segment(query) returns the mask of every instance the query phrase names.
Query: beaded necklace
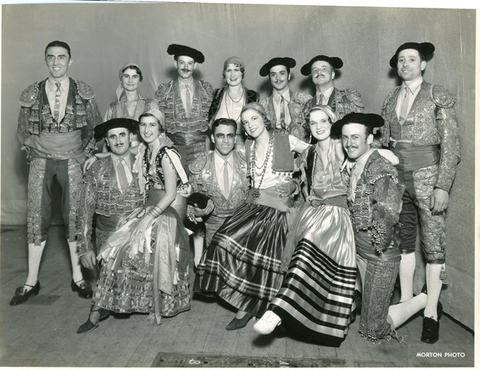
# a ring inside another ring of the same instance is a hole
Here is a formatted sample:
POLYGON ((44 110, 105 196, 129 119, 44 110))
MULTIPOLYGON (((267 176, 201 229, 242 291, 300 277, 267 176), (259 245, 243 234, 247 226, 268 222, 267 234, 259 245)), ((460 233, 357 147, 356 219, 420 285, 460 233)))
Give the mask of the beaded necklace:
POLYGON ((254 198, 258 198, 260 195, 260 188, 263 182, 269 160, 271 155, 273 151, 273 140, 274 134, 271 132, 268 144, 267 150, 263 164, 261 166, 257 166, 256 161, 256 140, 254 141, 252 149, 250 155, 250 163, 252 164, 250 167, 250 174, 252 181, 252 194, 254 198), (261 177, 257 187, 255 185, 255 175, 261 176, 261 177), (259 173, 257 173, 257 169, 261 169, 259 173))
MULTIPOLYGON (((232 106, 237 103, 239 103, 242 99, 244 95, 244 92, 242 88, 242 93, 238 100, 234 100, 231 96, 229 92, 229 90, 227 87, 226 92, 227 90, 227 95, 231 102, 232 102, 232 106)), ((238 122, 238 118, 240 117, 240 113, 237 118, 232 118, 230 115, 228 107, 228 102, 225 102, 225 108, 227 115, 229 119, 233 119, 238 122)))

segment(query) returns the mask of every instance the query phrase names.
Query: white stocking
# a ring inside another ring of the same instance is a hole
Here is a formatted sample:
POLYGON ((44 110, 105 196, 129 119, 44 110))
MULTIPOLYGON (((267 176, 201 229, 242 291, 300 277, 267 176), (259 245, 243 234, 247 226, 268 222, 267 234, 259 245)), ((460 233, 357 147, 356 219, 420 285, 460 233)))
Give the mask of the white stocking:
POLYGON ((415 252, 410 252, 412 253, 401 254, 401 259, 399 271, 401 294, 400 302, 405 302, 409 300, 413 297, 413 283, 414 275, 416 267, 416 259, 415 252))
POLYGON ((194 249, 194 266, 197 267, 200 262, 201 258, 203 254, 204 242, 204 238, 196 233, 196 234, 193 235, 194 249))
MULTIPOLYGON (((28 243, 28 274, 26 284, 33 287, 37 283, 40 265, 43 253, 47 241, 42 241, 39 246, 32 243, 28 243)), ((27 289, 30 290, 31 288, 27 289)))
POLYGON ((426 277, 428 297, 424 315, 426 317, 431 317, 437 321, 437 307, 442 286, 442 281, 440 278, 440 273, 445 264, 426 264, 426 277))
POLYGON ((395 329, 401 325, 407 320, 421 310, 424 309, 427 303, 427 297, 423 292, 409 300, 389 307, 389 316, 393 321, 395 329))
POLYGON ((73 242, 68 242, 70 251, 70 255, 72 267, 72 278, 74 282, 78 282, 84 279, 81 271, 81 267, 78 255, 77 254, 76 247, 76 243, 75 241, 73 242))

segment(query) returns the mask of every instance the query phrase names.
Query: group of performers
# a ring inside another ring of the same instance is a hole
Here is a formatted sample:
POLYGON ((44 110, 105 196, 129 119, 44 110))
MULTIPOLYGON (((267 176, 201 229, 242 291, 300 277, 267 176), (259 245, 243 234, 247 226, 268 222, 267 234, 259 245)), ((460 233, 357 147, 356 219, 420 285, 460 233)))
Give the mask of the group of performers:
POLYGON ((206 58, 200 51, 184 45, 171 44, 166 52, 173 56, 178 78, 158 86, 154 99, 146 99, 137 92, 144 75, 136 63, 127 63, 120 69, 117 96, 102 119, 90 86, 67 75, 73 57, 68 43, 53 40, 44 51, 50 77, 25 89, 20 98, 18 137, 29 163, 27 222, 28 274, 25 284, 17 289, 10 305, 22 304, 40 291, 38 273, 50 221, 52 184, 56 180, 62 187, 61 205, 72 262, 72 290, 93 302, 87 321, 76 332, 90 332, 112 313, 147 313, 157 322, 191 308, 190 274, 193 261, 196 294, 218 297, 237 311, 225 330, 243 329, 252 317, 258 318, 252 329, 267 336, 280 326, 296 337, 326 346, 340 346, 356 313, 360 315, 359 334, 373 342, 392 337, 400 339, 395 329, 423 309, 422 342, 435 343, 439 338, 439 321, 442 311, 439 297, 445 275, 445 216, 450 190, 460 158, 458 127, 454 109, 455 99, 445 88, 425 82, 422 76, 435 47, 429 42, 401 44, 389 62, 403 82, 386 97, 381 114, 365 113, 360 93, 353 89, 339 90, 334 85, 335 73, 344 66, 341 58, 317 55, 301 68, 302 75, 310 75, 316 91, 315 96, 290 90, 289 83, 296 61, 289 57, 276 57, 264 64, 258 73, 271 81, 272 95, 264 97, 244 86, 245 65, 239 57, 226 58, 223 71, 225 86, 214 90, 210 83, 193 78, 193 71, 206 58), (417 217, 426 261, 426 285, 417 295, 413 294, 417 217), (83 277, 81 267, 101 270, 94 289, 83 277), (397 277, 400 281, 401 301, 391 303, 397 277))

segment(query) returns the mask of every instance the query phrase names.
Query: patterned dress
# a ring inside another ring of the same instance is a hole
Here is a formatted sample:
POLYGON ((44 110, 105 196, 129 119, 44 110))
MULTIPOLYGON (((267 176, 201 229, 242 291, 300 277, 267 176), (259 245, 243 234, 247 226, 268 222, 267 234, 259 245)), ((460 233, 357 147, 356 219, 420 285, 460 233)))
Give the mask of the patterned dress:
POLYGON ((285 279, 280 290, 272 302, 271 308, 282 320, 283 327, 293 334, 303 339, 330 346, 340 346, 348 331, 356 277, 356 260, 355 241, 347 204, 347 188, 341 177, 342 160, 335 150, 336 141, 331 139, 327 163, 322 163, 317 146, 313 146, 302 155, 306 169, 306 180, 309 187, 309 195, 305 204, 300 210, 292 226, 288 240, 295 248, 285 279))
MULTIPOLYGON (((155 221, 153 225, 142 232, 142 241, 134 239, 133 233, 144 212, 142 207, 130 214, 127 223, 107 240, 108 246, 99 257, 105 260, 94 294, 93 303, 108 310, 125 313, 137 312, 154 314, 159 325, 161 316, 169 317, 190 309, 189 266, 189 243, 187 235, 177 211, 170 205, 155 221)), ((146 186, 148 194, 147 207, 156 204, 165 195, 163 171, 160 163, 165 155, 171 159, 179 154, 174 148, 164 146, 159 150, 153 162, 148 161, 149 153, 141 144, 136 163, 143 161, 143 169, 147 182, 146 186)))
MULTIPOLYGON (((202 276, 198 275, 200 289, 207 293, 215 293, 222 299, 238 309, 256 316, 261 316, 266 310, 270 302, 276 295, 284 276, 284 247, 286 243, 288 229, 293 220, 293 201, 287 197, 281 197, 274 185, 281 183, 285 176, 291 176, 291 173, 274 171, 272 166, 276 155, 281 156, 279 149, 272 145, 272 151, 270 157, 266 157, 263 175, 256 172, 252 158, 247 155, 247 159, 253 180, 252 184, 254 189, 259 190, 256 198, 251 191, 248 200, 237 208, 234 214, 226 219, 224 223, 213 237, 210 245, 199 264, 206 267, 202 276), (263 176, 263 181, 259 180, 263 176)), ((285 147, 292 149, 297 138, 289 135, 285 147)), ((286 151, 290 158, 293 164, 293 153, 286 151)), ((288 158, 284 156, 283 161, 288 162, 288 158)))

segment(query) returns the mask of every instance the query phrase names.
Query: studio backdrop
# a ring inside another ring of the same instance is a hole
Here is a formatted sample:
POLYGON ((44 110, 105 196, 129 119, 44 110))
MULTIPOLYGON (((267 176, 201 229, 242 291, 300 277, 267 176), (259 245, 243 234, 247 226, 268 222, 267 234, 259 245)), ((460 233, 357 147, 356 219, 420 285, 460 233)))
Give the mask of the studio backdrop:
MULTIPOLYGON (((17 119, 19 108, 18 98, 24 88, 47 77, 47 70, 43 59, 45 46, 52 40, 63 40, 71 45, 73 62, 68 74, 90 85, 94 91, 98 105, 103 116, 110 102, 114 101, 120 67, 128 62, 136 62, 142 70, 144 77, 140 90, 145 97, 152 97, 158 85, 175 77, 173 59, 165 52, 170 43, 186 44, 202 51, 207 59, 197 69, 196 74, 219 88, 222 84, 223 61, 230 56, 239 56, 246 65, 245 85, 263 95, 270 94, 268 79, 259 76, 260 67, 271 58, 279 56, 294 57, 298 66, 292 70, 291 88, 314 94, 311 79, 300 74, 300 67, 317 54, 341 57, 345 66, 337 73, 335 84, 341 88, 351 87, 360 90, 366 112, 379 113, 385 96, 398 84, 395 71, 389 67, 389 60, 399 45, 407 41, 432 42, 436 48, 433 59, 429 62, 424 77, 429 82, 445 86, 458 98, 456 108, 460 127, 462 159, 452 190, 447 222, 447 270, 448 284, 442 295, 445 311, 472 329, 474 321, 474 241, 475 95, 475 11, 455 9, 409 9, 389 8, 179 3, 72 3, 54 4, 4 5, 2 11, 2 102, 1 125, 1 221, 3 225, 26 224, 27 167, 25 157, 16 138, 17 119)), ((416 277, 417 289, 424 279, 421 269, 416 277)))

